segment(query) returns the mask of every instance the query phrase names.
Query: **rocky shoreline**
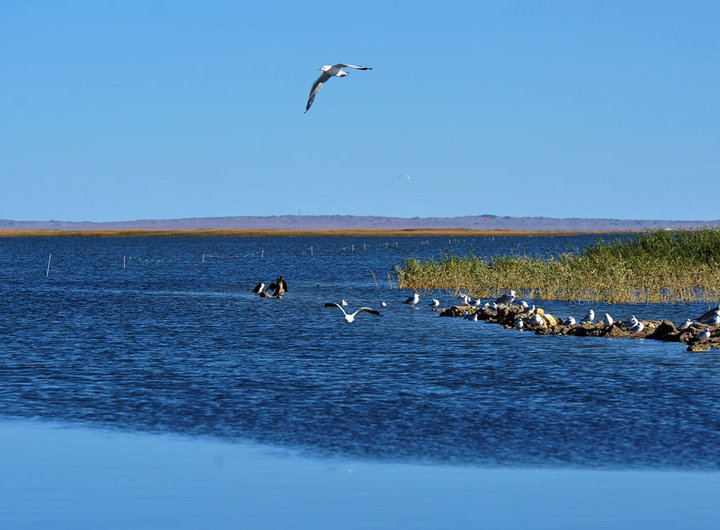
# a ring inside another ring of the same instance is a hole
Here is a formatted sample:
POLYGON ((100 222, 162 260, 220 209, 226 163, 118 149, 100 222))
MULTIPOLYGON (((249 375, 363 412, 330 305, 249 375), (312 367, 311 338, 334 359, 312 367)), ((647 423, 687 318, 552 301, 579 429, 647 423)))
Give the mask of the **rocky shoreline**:
POLYGON ((494 323, 510 328, 533 331, 537 334, 546 335, 563 335, 597 337, 644 339, 649 339, 683 343, 687 345, 687 352, 703 352, 712 349, 720 349, 720 330, 706 324, 694 322, 685 329, 679 329, 669 320, 655 321, 642 319, 643 329, 636 332, 629 331, 627 322, 617 321, 609 325, 604 322, 591 322, 566 325, 561 323, 559 318, 547 313, 541 308, 537 308, 534 313, 541 318, 532 318, 523 307, 512 305, 498 305, 496 309, 489 307, 480 307, 464 304, 452 306, 448 309, 434 309, 443 317, 462 317, 494 323), (705 340, 697 338, 698 334, 707 329, 711 332, 710 339, 705 340))

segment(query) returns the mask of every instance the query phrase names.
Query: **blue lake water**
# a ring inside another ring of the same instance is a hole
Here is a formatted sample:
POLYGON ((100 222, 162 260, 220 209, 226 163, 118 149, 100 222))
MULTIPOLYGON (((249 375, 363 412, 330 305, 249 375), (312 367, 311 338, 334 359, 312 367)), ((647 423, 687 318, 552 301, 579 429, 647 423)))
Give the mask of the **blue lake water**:
MULTIPOLYGON (((50 420, 136 432, 167 433, 269 444, 316 456, 353 458, 367 461, 494 466, 717 470, 720 466, 720 354, 689 354, 681 344, 642 340, 539 336, 488 324, 441 318, 427 307, 428 295, 415 310, 401 303, 410 293, 395 288, 391 270, 407 257, 429 258, 451 253, 487 256, 508 252, 525 252, 546 256, 593 243, 595 236, 444 239, 440 238, 57 238, 0 239, 0 418, 50 420), (381 318, 362 313, 353 324, 345 323, 338 309, 321 307, 323 302, 347 299, 350 309, 387 302, 381 318), (271 282, 280 274, 289 282, 289 292, 283 300, 257 298, 250 290, 259 281, 271 282)), ((541 302, 552 314, 582 316, 590 306, 624 320, 629 317, 681 320, 707 310, 707 304, 611 305, 541 302)), ((457 302, 452 293, 435 293, 446 307, 457 302)))

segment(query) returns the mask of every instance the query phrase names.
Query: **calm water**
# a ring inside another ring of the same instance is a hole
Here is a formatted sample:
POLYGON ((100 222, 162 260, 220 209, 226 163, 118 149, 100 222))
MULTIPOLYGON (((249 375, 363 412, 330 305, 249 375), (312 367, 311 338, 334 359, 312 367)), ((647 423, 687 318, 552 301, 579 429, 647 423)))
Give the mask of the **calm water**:
MULTIPOLYGON (((720 461, 720 354, 688 354, 681 345, 653 341, 539 336, 487 324, 440 318, 425 305, 415 310, 401 303, 409 294, 388 286, 388 273, 407 256, 425 258, 449 253, 485 255, 514 251, 545 255, 590 244, 594 237, 564 237, 450 239, 446 238, 274 238, 0 239, 0 378, 0 417, 49 419, 135 431, 176 433, 273 444, 319 455, 408 462, 495 465, 719 469, 720 461), (323 302, 344 299, 354 308, 388 302, 381 319, 364 313, 352 324, 345 324, 338 310, 320 307, 323 302), (282 273, 291 289, 283 300, 260 299, 249 291, 258 281, 271 281, 282 273), (49 277, 45 277, 49 253, 53 253, 49 277)), ((706 304, 621 306, 593 305, 597 313, 608 311, 615 317, 668 318, 677 321, 704 311, 706 304)), ((588 304, 541 303, 554 314, 583 316, 588 304)), ((439 293, 445 307, 455 302, 450 293, 439 293)))

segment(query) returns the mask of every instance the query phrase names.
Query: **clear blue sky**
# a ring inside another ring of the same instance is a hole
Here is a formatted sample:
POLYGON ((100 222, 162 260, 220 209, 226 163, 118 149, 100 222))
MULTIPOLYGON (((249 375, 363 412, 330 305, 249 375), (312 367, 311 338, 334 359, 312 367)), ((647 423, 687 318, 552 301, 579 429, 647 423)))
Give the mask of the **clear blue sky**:
POLYGON ((357 2, 117 1, 7 1, 0 2, 0 218, 20 220, 106 220, 247 215, 320 214, 412 216, 454 216, 486 213, 521 216, 720 219, 720 1, 517 1, 469 2, 371 1, 357 2), (302 112, 320 66, 340 61, 374 67, 325 84, 307 115, 302 112))

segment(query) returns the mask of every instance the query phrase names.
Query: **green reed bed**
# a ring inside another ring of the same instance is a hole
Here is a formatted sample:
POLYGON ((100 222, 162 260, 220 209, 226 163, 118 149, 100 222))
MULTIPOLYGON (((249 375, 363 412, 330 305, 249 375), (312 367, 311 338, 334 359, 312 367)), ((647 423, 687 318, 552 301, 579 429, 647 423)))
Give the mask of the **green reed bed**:
POLYGON ((521 291, 528 297, 539 299, 606 301, 616 303, 712 301, 720 299, 720 229, 705 229, 696 231, 678 232, 660 231, 644 233, 629 239, 599 240, 582 252, 568 252, 547 260, 527 255, 505 256, 482 259, 471 254, 465 257, 447 256, 435 261, 420 262, 416 259, 407 259, 397 271, 399 287, 411 289, 450 289, 471 291, 475 296, 490 297, 510 288, 521 291))

